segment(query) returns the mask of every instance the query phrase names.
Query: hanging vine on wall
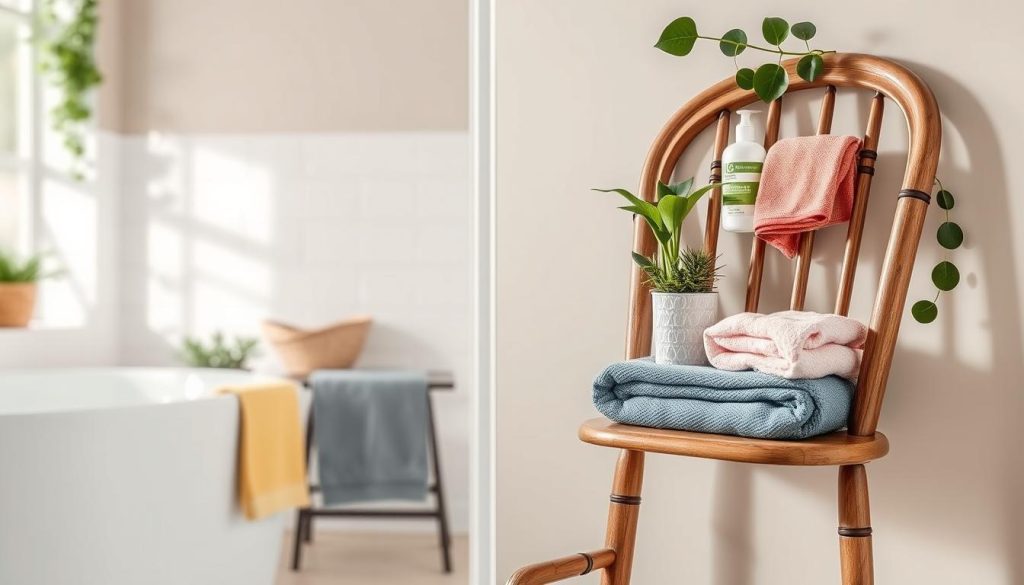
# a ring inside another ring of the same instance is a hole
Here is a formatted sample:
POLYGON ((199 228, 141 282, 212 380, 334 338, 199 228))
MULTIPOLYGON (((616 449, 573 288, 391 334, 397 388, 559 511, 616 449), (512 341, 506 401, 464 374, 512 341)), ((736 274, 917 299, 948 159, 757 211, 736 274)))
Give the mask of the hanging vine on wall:
MULTIPOLYGON (((931 323, 938 317, 938 308, 936 303, 941 293, 952 291, 960 282, 960 273, 956 265, 949 261, 947 252, 947 257, 934 266, 931 273, 931 278, 937 289, 934 300, 919 300, 912 305, 911 312, 916 321, 922 323, 931 323)), ((936 195, 936 201, 938 205, 945 213, 945 220, 939 227, 936 234, 937 242, 946 250, 953 250, 960 247, 965 237, 961 227, 950 219, 950 211, 955 205, 954 195, 944 188, 940 180, 936 177, 936 183, 939 189, 936 195)))
POLYGON ((85 127, 93 115, 90 92, 101 83, 103 78, 96 64, 94 51, 98 22, 97 0, 46 0, 41 8, 38 26, 41 70, 59 94, 58 101, 50 111, 52 127, 61 138, 64 147, 72 158, 72 174, 78 179, 82 178, 82 168, 85 152, 85 127))

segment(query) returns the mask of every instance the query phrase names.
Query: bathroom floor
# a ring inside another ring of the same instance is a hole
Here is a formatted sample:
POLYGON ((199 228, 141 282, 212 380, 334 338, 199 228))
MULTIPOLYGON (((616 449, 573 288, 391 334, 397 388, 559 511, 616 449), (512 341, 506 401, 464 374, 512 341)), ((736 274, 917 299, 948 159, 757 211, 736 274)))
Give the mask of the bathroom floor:
POLYGON ((380 585, 451 585, 465 583, 468 563, 468 545, 466 536, 453 536, 452 549, 453 574, 445 575, 440 571, 440 554, 435 533, 416 534, 352 533, 323 531, 316 533, 314 543, 305 546, 303 553, 303 569, 298 573, 290 571, 292 533, 286 534, 278 576, 277 585, 347 585, 351 584, 380 585))

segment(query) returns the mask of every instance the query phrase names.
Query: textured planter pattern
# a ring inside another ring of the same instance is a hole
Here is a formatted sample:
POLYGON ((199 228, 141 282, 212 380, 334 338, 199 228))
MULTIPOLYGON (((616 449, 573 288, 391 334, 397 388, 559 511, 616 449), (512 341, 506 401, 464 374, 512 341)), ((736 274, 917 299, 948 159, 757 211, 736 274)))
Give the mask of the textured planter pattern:
POLYGON ((703 331, 717 322, 718 293, 663 293, 653 292, 652 296, 653 300, 653 350, 655 362, 659 364, 694 365, 708 365, 703 342, 703 331))

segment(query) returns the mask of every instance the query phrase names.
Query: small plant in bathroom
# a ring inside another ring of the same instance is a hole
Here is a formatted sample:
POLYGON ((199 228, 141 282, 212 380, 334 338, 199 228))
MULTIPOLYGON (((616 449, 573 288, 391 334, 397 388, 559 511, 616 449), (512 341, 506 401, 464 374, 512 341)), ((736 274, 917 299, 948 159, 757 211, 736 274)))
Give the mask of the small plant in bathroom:
POLYGON ((683 249, 681 229, 685 219, 704 195, 719 184, 713 183, 693 191, 693 178, 671 185, 659 182, 657 188, 657 200, 653 203, 637 197, 625 189, 594 189, 603 192, 616 192, 630 203, 620 208, 643 218, 658 243, 657 253, 651 258, 633 251, 633 260, 647 276, 652 292, 654 324, 653 338, 654 360, 661 364, 703 365, 707 362, 703 344, 703 331, 717 320, 717 294, 714 290, 720 268, 716 264, 716 259, 701 249, 683 249))
POLYGON ((940 188, 936 195, 937 206, 944 211, 945 219, 938 229, 936 235, 939 245, 947 251, 947 257, 934 266, 931 273, 931 279, 937 290, 932 300, 920 300, 914 303, 911 308, 911 313, 915 320, 925 324, 933 322, 938 317, 938 307, 936 303, 941 293, 952 291, 960 282, 960 273, 958 267, 948 259, 948 251, 954 250, 960 247, 963 242, 964 236, 963 230, 959 225, 951 220, 950 211, 956 205, 953 193, 945 189, 941 181, 936 177, 936 185, 940 188))
POLYGON ((11 252, 0 250, 0 327, 26 327, 31 319, 35 307, 37 292, 37 283, 46 278, 56 276, 58 272, 46 270, 44 266, 46 255, 42 253, 34 254, 21 258, 11 252))
POLYGON ((245 369, 249 360, 257 354, 259 341, 255 338, 239 336, 229 341, 222 332, 218 331, 211 335, 209 341, 187 336, 183 341, 180 356, 183 361, 190 366, 195 367, 245 369))
POLYGON ((684 56, 689 54, 698 39, 717 42, 722 53, 732 58, 737 71, 735 77, 737 85, 742 89, 753 90, 763 102, 770 102, 784 94, 788 86, 788 76, 781 64, 783 57, 800 57, 796 69, 799 76, 808 81, 814 81, 825 68, 824 56, 835 50, 812 49, 810 41, 816 34, 816 26, 810 22, 801 22, 791 25, 786 20, 776 17, 766 17, 762 23, 762 35, 768 46, 750 43, 746 32, 738 28, 731 29, 720 37, 699 34, 693 18, 684 16, 673 20, 663 31, 655 47, 671 55, 684 56), (737 57, 747 49, 769 53, 778 57, 776 61, 761 64, 755 68, 740 67, 737 57), (782 44, 791 37, 803 42, 803 48, 796 50, 784 50, 782 44))
POLYGON ((94 48, 99 20, 96 0, 46 0, 41 7, 39 21, 36 28, 41 55, 40 67, 50 83, 58 92, 58 100, 50 112, 53 130, 61 137, 65 149, 71 155, 72 165, 71 174, 77 181, 83 178, 82 166, 86 148, 85 137, 85 126, 92 117, 91 93, 104 80, 94 58, 94 48))

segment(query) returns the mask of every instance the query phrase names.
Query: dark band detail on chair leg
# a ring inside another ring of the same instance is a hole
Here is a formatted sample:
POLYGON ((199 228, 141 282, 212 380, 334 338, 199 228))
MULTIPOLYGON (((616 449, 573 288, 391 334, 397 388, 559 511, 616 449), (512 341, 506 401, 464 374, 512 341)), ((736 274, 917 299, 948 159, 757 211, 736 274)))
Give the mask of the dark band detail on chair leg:
POLYGON ((720 160, 713 160, 711 163, 711 168, 713 172, 715 170, 713 169, 718 169, 722 168, 722 161, 720 160))
POLYGON ((846 537, 867 537, 872 535, 872 527, 857 528, 839 527, 838 530, 838 535, 846 537))
POLYGON ((593 570, 594 561, 593 557, 586 553, 577 553, 582 556, 583 556, 587 563, 586 567, 580 574, 581 576, 589 573, 593 570))
POLYGON ((717 174, 711 174, 709 178, 709 183, 717 183, 721 182, 721 176, 717 174))
POLYGON ((862 149, 860 152, 860 158, 876 160, 878 155, 877 156, 877 151, 869 149, 862 149))
POLYGON ((640 505, 641 501, 641 496, 633 496, 614 494, 610 494, 610 501, 614 503, 626 505, 640 505))
POLYGON ((909 197, 913 198, 918 199, 925 202, 926 204, 930 204, 931 198, 930 194, 919 190, 911 189, 904 189, 899 192, 898 198, 909 197))
POLYGON ((864 165, 859 165, 858 168, 859 173, 871 175, 874 176, 874 168, 870 166, 864 165))

